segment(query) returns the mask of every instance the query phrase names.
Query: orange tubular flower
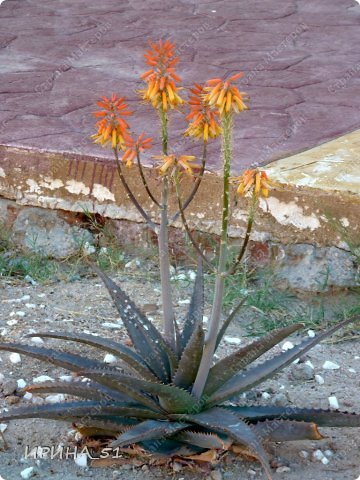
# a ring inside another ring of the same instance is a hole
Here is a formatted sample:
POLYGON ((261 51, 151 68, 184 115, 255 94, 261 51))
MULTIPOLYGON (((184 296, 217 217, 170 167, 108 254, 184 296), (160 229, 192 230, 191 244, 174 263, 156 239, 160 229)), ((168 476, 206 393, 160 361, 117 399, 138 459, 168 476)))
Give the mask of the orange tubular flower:
POLYGON ((242 196, 252 189, 253 189, 253 195, 257 197, 261 194, 262 196, 266 198, 271 187, 271 182, 267 175, 265 171, 260 171, 257 169, 251 169, 245 170, 242 175, 232 180, 238 184, 237 193, 242 196))
POLYGON ((111 99, 104 96, 103 95, 102 100, 96 102, 98 106, 103 109, 101 111, 93 112, 94 116, 101 119, 96 123, 97 133, 91 136, 94 140, 94 142, 104 146, 111 142, 112 148, 121 147, 119 148, 124 148, 125 139, 129 136, 128 132, 129 126, 127 122, 121 117, 132 115, 133 112, 127 110, 128 105, 124 103, 125 97, 118 97, 113 93, 111 99))
POLYGON ((152 147, 151 142, 154 140, 150 137, 144 139, 145 135, 143 131, 136 141, 131 137, 127 137, 125 140, 125 152, 122 159, 126 164, 127 167, 131 167, 135 158, 136 158, 138 152, 142 152, 152 147))
POLYGON ((244 74, 239 73, 232 76, 227 80, 225 81, 219 78, 208 80, 207 85, 204 89, 206 93, 205 100, 210 106, 215 106, 219 109, 220 116, 231 111, 238 113, 248 108, 243 101, 244 92, 241 92, 234 86, 230 84, 239 78, 244 74))
POLYGON ((150 47, 144 55, 147 66, 148 65, 152 67, 140 76, 147 84, 147 88, 140 91, 144 100, 150 102, 154 108, 162 108, 164 112, 169 108, 174 108, 185 102, 177 93, 178 89, 176 82, 181 82, 180 78, 175 72, 175 66, 180 58, 174 56, 174 52, 175 46, 168 39, 164 42, 160 39, 158 43, 150 43, 150 47))
POLYGON ((221 129, 217 122, 218 111, 212 111, 210 105, 207 104, 204 99, 206 93, 203 86, 196 83, 190 91, 192 95, 189 97, 189 103, 192 109, 185 119, 192 120, 184 134, 187 136, 192 136, 199 139, 203 139, 204 142, 207 142, 209 138, 215 138, 221 134, 221 129))
POLYGON ((164 163, 159 167, 160 174, 163 175, 169 173, 169 169, 172 168, 171 175, 174 175, 177 170, 183 171, 192 176, 194 168, 198 168, 198 165, 194 164, 193 163, 196 157, 188 155, 183 155, 178 157, 174 154, 169 155, 165 155, 153 157, 159 159, 164 163))

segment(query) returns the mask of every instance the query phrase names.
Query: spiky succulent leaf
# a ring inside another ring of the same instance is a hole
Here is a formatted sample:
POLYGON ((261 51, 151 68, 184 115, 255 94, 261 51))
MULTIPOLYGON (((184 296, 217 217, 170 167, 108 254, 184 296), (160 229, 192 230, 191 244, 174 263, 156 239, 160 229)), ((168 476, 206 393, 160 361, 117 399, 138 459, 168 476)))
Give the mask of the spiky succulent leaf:
POLYGON ((188 312, 184 322, 183 330, 182 331, 180 341, 180 353, 182 353, 187 346, 190 339, 193 335, 195 329, 198 324, 203 322, 204 304, 204 286, 203 269, 202 260, 199 256, 196 277, 195 281, 191 300, 188 312))
POLYGON ((318 430, 316 423, 310 422, 304 422, 285 420, 274 420, 268 421, 260 422, 253 426, 254 429, 258 436, 264 440, 277 442, 307 440, 320 440, 324 438, 318 430))
POLYGON ((224 433, 234 439, 235 442, 243 444, 256 454, 260 461, 269 479, 271 479, 271 472, 269 462, 266 453, 253 428, 238 416, 221 408, 212 408, 208 410, 194 415, 184 415, 184 420, 189 421, 216 432, 224 433))
POLYGON ((212 433, 192 431, 186 430, 175 435, 174 439, 182 442, 191 444, 206 449, 219 449, 228 450, 234 441, 230 437, 216 433, 212 433))
POLYGON ((197 403, 195 398, 188 392, 172 385, 167 385, 159 383, 154 383, 124 375, 118 371, 108 371, 105 369, 94 369, 81 372, 81 374, 102 384, 116 390, 123 391, 129 396, 133 395, 130 389, 137 393, 141 392, 159 397, 161 406, 167 411, 175 413, 180 413, 187 412, 194 409, 197 403))
POLYGON ((210 397, 207 403, 207 407, 217 405, 231 398, 236 395, 252 388, 262 382, 273 376, 278 372, 293 362, 294 360, 303 355, 314 346, 321 341, 335 332, 342 327, 354 321, 354 318, 344 321, 313 338, 309 338, 293 348, 284 352, 261 364, 249 369, 249 370, 234 377, 228 381, 216 392, 210 397))
POLYGON ((204 331, 201 323, 198 323, 180 359, 177 371, 173 379, 173 383, 177 386, 186 389, 190 388, 194 383, 200 363, 203 351, 204 339, 204 331))
POLYGON ((217 349, 221 341, 233 319, 234 319, 236 315, 244 305, 247 299, 247 297, 245 297, 245 298, 241 300, 228 316, 224 322, 223 323, 219 331, 217 336, 215 350, 217 349))
POLYGON ((94 401, 79 401, 77 402, 67 402, 56 404, 34 405, 14 408, 8 412, 2 412, 0 415, 0 421, 3 422, 16 419, 35 418, 41 418, 56 419, 70 421, 79 421, 80 418, 89 419, 93 415, 98 418, 111 415, 121 417, 132 417, 142 419, 150 418, 161 419, 165 416, 138 405, 122 403, 109 403, 94 401))
POLYGON ((44 361, 65 369, 76 372, 82 369, 100 368, 104 367, 104 363, 96 360, 90 359, 86 357, 78 355, 46 348, 42 347, 32 346, 13 343, 0 343, 0 350, 2 350, 14 352, 32 357, 38 360, 44 361))
POLYGON ((309 408, 300 408, 291 406, 287 407, 259 406, 223 406, 222 408, 231 411, 244 418, 251 423, 255 423, 270 420, 290 420, 308 422, 315 422, 318 426, 325 427, 360 427, 360 414, 344 412, 319 409, 309 408))
POLYGON ((142 357, 151 370, 160 379, 166 382, 177 367, 177 361, 175 355, 158 330, 136 306, 125 292, 103 272, 96 267, 94 267, 110 294, 119 313, 136 350, 142 357))
POLYGON ((23 390, 34 394, 49 393, 55 393, 66 394, 79 397, 90 400, 114 400, 128 403, 133 401, 133 399, 119 392, 112 390, 94 382, 62 382, 52 381, 28 386, 23 390))
POLYGON ((156 440, 168 437, 173 435, 179 431, 184 429, 190 425, 185 423, 164 421, 146 420, 128 430, 119 436, 111 445, 114 448, 128 445, 148 440, 156 440))
POLYGON ((77 334, 73 333, 55 332, 38 332, 36 333, 28 334, 27 337, 33 337, 52 338, 73 341, 95 347, 113 354, 118 357, 132 368, 144 378, 148 380, 155 380, 157 377, 151 372, 141 356, 129 348, 121 344, 110 339, 84 333, 77 334))
POLYGON ((283 328, 274 330, 267 335, 256 341, 246 346, 241 348, 232 354, 216 363, 210 370, 204 391, 204 395, 210 395, 217 390, 231 378, 241 370, 245 368, 258 358, 291 334, 303 327, 303 324, 295 324, 283 328))

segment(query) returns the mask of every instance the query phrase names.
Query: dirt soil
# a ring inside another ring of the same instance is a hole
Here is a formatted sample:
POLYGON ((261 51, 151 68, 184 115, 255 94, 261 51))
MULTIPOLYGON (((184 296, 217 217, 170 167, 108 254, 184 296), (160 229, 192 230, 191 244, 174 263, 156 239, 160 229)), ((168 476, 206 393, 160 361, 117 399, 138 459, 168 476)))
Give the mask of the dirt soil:
MULTIPOLYGON (((3 279, 0 285, 0 337, 2 341, 29 342, 23 336, 32 331, 45 330, 85 331, 119 339, 126 340, 126 334, 105 289, 96 278, 85 278, 76 282, 34 286, 21 282, 15 282, 3 279)), ((194 480, 199 478, 218 479, 264 479, 265 475, 258 464, 233 455, 227 455, 206 473, 193 472, 188 469, 158 468, 144 466, 134 467, 129 465, 106 468, 79 467, 73 460, 24 459, 26 445, 31 447, 64 444, 74 445, 74 440, 71 426, 65 423, 37 420, 11 421, 4 433, 9 448, 0 450, 0 479, 7 480, 25 478, 26 473, 20 474, 29 467, 34 467, 32 474, 34 478, 59 480, 95 477, 101 480, 153 478, 194 480)), ((266 404, 278 401, 280 392, 286 396, 290 405, 329 408, 328 397, 336 396, 341 410, 360 412, 360 344, 358 339, 334 344, 326 343, 315 348, 302 360, 310 360, 314 367, 314 373, 323 377, 325 382, 321 385, 314 380, 294 380, 291 374, 295 364, 288 368, 274 379, 263 384, 249 395, 248 403, 266 404), (327 359, 341 366, 336 370, 324 370, 323 365, 327 359)), ((273 459, 274 479, 341 480, 356 480, 360 475, 360 429, 345 428, 341 429, 319 429, 327 438, 318 442, 297 442, 269 445, 268 450, 273 459), (314 457, 314 452, 319 449, 325 454, 324 463, 314 457)), ((8 352, 1 352, 0 374, 0 408, 10 408, 9 403, 16 402, 20 405, 26 404, 26 400, 15 395, 5 396, 1 385, 11 380, 23 379, 29 384, 38 375, 47 375, 55 379, 69 373, 21 355, 21 363, 12 363, 8 352)), ((119 275, 117 279, 138 304, 151 316, 157 326, 160 321, 159 303, 160 299, 159 285, 152 279, 147 280, 135 275, 119 275)), ((176 291, 177 311, 180 317, 185 313, 187 306, 185 302, 189 294, 188 287, 176 291)), ((228 331, 228 336, 242 338, 242 345, 249 341, 244 335, 244 330, 241 320, 237 319, 228 331)), ((221 356, 237 348, 230 340, 224 343, 220 351, 221 356)), ((72 343, 68 349, 85 353, 84 347, 72 343)), ((58 341, 45 340, 46 345, 60 346, 58 341)), ((88 349, 96 358, 104 357, 93 349, 88 349)), ((300 337, 293 337, 292 341, 297 342, 300 337)))

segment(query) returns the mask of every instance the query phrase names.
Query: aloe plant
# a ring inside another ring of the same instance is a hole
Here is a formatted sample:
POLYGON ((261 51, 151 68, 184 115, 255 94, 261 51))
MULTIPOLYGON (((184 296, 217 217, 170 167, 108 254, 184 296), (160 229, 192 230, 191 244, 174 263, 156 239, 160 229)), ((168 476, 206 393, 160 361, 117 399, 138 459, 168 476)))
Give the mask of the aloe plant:
POLYGON ((306 408, 235 405, 228 402, 272 377, 329 335, 359 317, 347 320, 312 338, 308 338, 293 348, 260 363, 258 359, 290 335, 300 330, 304 325, 298 324, 276 330, 216 362, 214 355, 229 325, 246 301, 243 297, 231 314, 222 321, 223 297, 226 277, 234 273, 244 256, 249 240, 260 195, 267 197, 269 184, 266 173, 257 169, 247 170, 239 177, 231 179, 233 113, 238 113, 246 109, 242 95, 233 84, 241 74, 232 75, 228 80, 212 79, 202 86, 196 83, 189 100, 191 110, 187 118, 190 122, 185 134, 203 141, 203 159, 195 174, 194 156, 169 152, 168 137, 168 110, 182 105, 185 101, 179 97, 176 82, 181 81, 173 69, 177 62, 172 43, 159 41, 144 56, 151 69, 141 75, 147 86, 141 93, 144 100, 150 102, 157 111, 160 120, 162 150, 160 172, 162 188, 160 200, 150 188, 139 155, 151 147, 151 138, 144 138, 143 132, 135 142, 123 117, 131 114, 121 96, 104 97, 98 104, 103 110, 94 114, 100 118, 94 140, 104 146, 111 144, 120 180, 127 196, 158 239, 163 315, 163 334, 136 306, 126 293, 103 272, 94 267, 110 294, 132 342, 132 348, 114 340, 84 333, 40 332, 28 335, 81 343, 110 353, 122 360, 121 368, 79 355, 48 348, 11 343, 0 343, 0 350, 25 354, 68 370, 83 378, 88 382, 53 382, 30 386, 26 390, 35 393, 63 393, 79 399, 56 404, 19 407, 0 414, 0 422, 26 418, 47 418, 72 422, 85 435, 112 438, 112 448, 135 444, 150 452, 170 456, 175 455, 190 456, 211 449, 225 450, 238 445, 244 446, 261 462, 270 480, 271 474, 268 457, 264 448, 264 441, 317 440, 323 438, 317 426, 342 427, 360 427, 360 414, 306 408), (209 260, 193 236, 184 212, 196 195, 204 176, 208 141, 221 135, 224 164, 223 179, 221 238, 217 266, 209 260), (172 302, 168 240, 169 224, 179 217, 199 257, 196 277, 189 309, 180 329, 172 302), (228 261, 228 231, 231 215, 231 181, 237 182, 237 194, 250 196, 250 206, 244 240, 235 261, 228 261), (140 205, 127 180, 122 161, 130 168, 136 158, 142 185, 153 205, 153 210, 147 211, 140 205), (208 329, 203 325, 204 303, 204 282, 203 265, 215 272, 216 277, 214 298, 208 329), (182 191, 183 175, 193 176, 193 187, 184 199, 182 191), (169 197, 172 191, 176 192, 177 211, 172 212, 169 197))

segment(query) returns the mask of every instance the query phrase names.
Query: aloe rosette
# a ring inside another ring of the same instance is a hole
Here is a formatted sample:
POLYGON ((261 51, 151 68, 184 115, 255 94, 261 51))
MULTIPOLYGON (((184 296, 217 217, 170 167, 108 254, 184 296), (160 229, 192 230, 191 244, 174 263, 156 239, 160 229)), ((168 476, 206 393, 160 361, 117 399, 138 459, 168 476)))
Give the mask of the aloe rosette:
MULTIPOLYGON (((86 378, 88 382, 53 382, 29 386, 25 390, 35 393, 61 393, 80 398, 62 403, 18 407, 0 414, 0 422, 29 418, 55 419, 74 423, 78 429, 91 436, 112 437, 112 448, 138 444, 146 451, 169 456, 176 455, 187 456, 201 453, 209 449, 225 450, 237 444, 247 448, 261 463, 270 479, 271 475, 268 457, 263 445, 265 441, 319 440, 323 438, 317 427, 360 427, 360 414, 307 408, 240 405, 228 403, 231 399, 272 377, 321 341, 356 318, 346 320, 313 338, 308 338, 290 350, 285 351, 261 363, 253 363, 260 357, 290 335, 302 328, 302 323, 278 329, 225 357, 211 367, 202 397, 198 400, 191 392, 198 370, 204 345, 203 309, 204 303, 202 266, 199 264, 190 306, 177 342, 176 349, 171 348, 160 332, 136 306, 123 290, 102 271, 98 271, 114 302, 133 345, 133 349, 111 339, 84 333, 39 332, 27 335, 69 341, 88 345, 115 355, 122 361, 122 368, 105 364, 96 360, 54 349, 11 343, 0 343, 0 349, 27 355, 68 370, 86 378)), ((218 346, 230 321, 225 321, 217 339, 218 346)))

